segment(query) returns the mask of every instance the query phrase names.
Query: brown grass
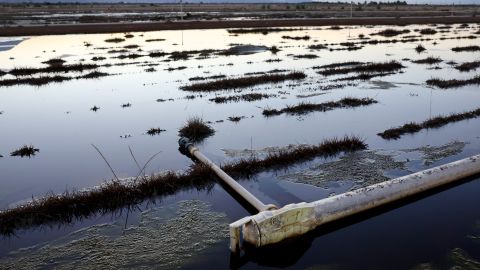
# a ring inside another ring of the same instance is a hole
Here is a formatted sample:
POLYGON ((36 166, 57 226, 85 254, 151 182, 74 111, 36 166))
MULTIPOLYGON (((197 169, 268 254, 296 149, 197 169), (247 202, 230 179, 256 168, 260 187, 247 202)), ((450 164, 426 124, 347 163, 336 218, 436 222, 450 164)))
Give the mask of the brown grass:
MULTIPOLYGON (((48 195, 42 198, 34 198, 32 201, 16 207, 0 211, 0 235, 13 235, 17 230, 30 228, 36 226, 57 223, 66 224, 71 223, 76 219, 83 219, 98 214, 105 214, 125 208, 132 208, 143 201, 177 193, 182 190, 194 188, 198 190, 211 189, 217 178, 208 168, 197 163, 183 173, 167 172, 123 184, 116 181, 106 182, 98 188, 87 191, 67 192, 57 195, 48 195)), ((304 162, 319 157, 328 157, 337 155, 343 152, 348 152, 366 149, 367 145, 360 139, 356 137, 343 137, 345 138, 326 140, 319 145, 303 146, 292 149, 270 154, 264 159, 254 157, 223 165, 222 168, 233 177, 250 177, 260 172, 284 168, 297 163, 304 162)))
POLYGON ((260 100, 265 99, 276 96, 276 95, 269 94, 253 93, 249 93, 247 94, 238 95, 226 96, 218 96, 214 98, 208 99, 211 101, 218 103, 238 102, 243 101, 251 102, 260 100))
POLYGON ((322 70, 318 71, 319 74, 326 76, 341 74, 346 74, 354 72, 355 73, 387 73, 397 71, 402 69, 405 67, 401 63, 392 60, 388 62, 374 63, 364 63, 356 65, 352 65, 347 67, 332 67, 324 66, 322 70))
POLYGON ((10 153, 10 156, 18 157, 16 156, 23 157, 29 157, 29 158, 36 155, 37 152, 39 152, 39 149, 31 145, 30 146, 26 145, 24 145, 24 146, 10 153))
POLYGON ((193 117, 189 119, 188 119, 186 123, 184 125, 179 131, 179 136, 188 138, 189 139, 194 142, 198 142, 202 141, 206 138, 211 136, 214 135, 215 131, 212 127, 207 124, 204 120, 199 117, 193 117))
POLYGON ((455 79, 445 80, 437 78, 430 79, 426 81, 427 86, 428 85, 433 86, 444 89, 452 88, 456 88, 468 85, 480 85, 480 75, 478 75, 472 78, 463 80, 455 79))
POLYGON ((364 98, 360 99, 347 97, 337 101, 332 101, 318 104, 303 102, 297 105, 292 106, 288 106, 280 110, 272 109, 267 109, 263 110, 263 115, 268 117, 278 115, 285 113, 292 115, 299 115, 304 114, 315 111, 319 111, 323 112, 328 111, 339 108, 350 108, 369 105, 374 104, 379 102, 375 100, 370 98, 364 98))
POLYGON ((427 120, 421 123, 415 123, 413 122, 405 124, 402 126, 395 128, 388 129, 381 133, 378 133, 378 135, 385 139, 396 139, 400 138, 403 134, 412 134, 418 132, 423 129, 428 129, 439 128, 446 125, 450 123, 461 121, 463 120, 476 118, 480 117, 480 107, 478 109, 462 113, 456 114, 451 114, 447 116, 438 116, 427 120))
POLYGON ((271 83, 276 83, 281 82, 287 80, 300 80, 306 78, 306 75, 302 72, 292 72, 285 74, 270 74, 258 76, 247 76, 239 78, 217 80, 203 83, 196 83, 180 87, 182 90, 189 91, 216 91, 220 90, 231 89, 244 88, 262 84, 271 83))
POLYGON ((480 61, 474 61, 470 62, 466 62, 459 65, 455 66, 455 70, 456 69, 462 72, 468 72, 472 70, 475 70, 480 67, 480 61))

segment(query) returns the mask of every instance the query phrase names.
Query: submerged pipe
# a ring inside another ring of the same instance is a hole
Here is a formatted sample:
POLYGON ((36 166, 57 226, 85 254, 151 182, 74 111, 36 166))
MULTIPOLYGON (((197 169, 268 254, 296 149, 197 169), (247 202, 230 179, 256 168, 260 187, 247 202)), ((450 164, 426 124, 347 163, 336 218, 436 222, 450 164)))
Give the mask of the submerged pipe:
POLYGON ((199 151, 199 149, 192 144, 188 139, 184 138, 180 138, 179 143, 181 150, 189 154, 207 166, 229 187, 242 198, 252 206, 259 212, 268 210, 279 209, 275 205, 271 204, 266 205, 253 195, 236 181, 231 177, 227 174, 219 167, 199 151))
POLYGON ((304 234, 323 224, 331 222, 399 200, 448 184, 455 182, 480 173, 480 154, 457 161, 401 177, 309 203, 289 204, 279 209, 274 205, 266 205, 256 198, 205 156, 187 139, 181 138, 179 142, 181 150, 193 156, 213 170, 229 187, 260 212, 255 215, 245 217, 229 225, 230 231, 230 250, 234 253, 239 253, 245 241, 254 247, 259 247, 280 242, 286 239, 304 234))
POLYGON ((247 242, 255 247, 259 247, 280 242, 285 239, 301 235, 323 224, 344 218, 349 216, 430 190, 480 173, 480 154, 471 157, 380 183, 309 203, 290 204, 278 210, 264 211, 252 216, 246 217, 230 225, 230 250, 236 254, 240 249, 243 241, 247 242))

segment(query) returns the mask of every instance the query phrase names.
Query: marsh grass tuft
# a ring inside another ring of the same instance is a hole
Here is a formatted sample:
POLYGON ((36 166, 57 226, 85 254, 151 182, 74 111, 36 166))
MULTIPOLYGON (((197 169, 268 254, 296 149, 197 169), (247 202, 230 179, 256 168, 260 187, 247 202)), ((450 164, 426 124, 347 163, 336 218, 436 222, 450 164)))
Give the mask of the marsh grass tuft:
POLYGON ((388 73, 398 71, 404 68, 404 67, 400 62, 392 60, 393 61, 374 63, 370 63, 352 64, 345 67, 338 67, 334 64, 331 66, 325 66, 319 68, 323 69, 317 72, 320 74, 326 76, 341 74, 356 73, 388 73))
POLYGON ((242 101, 251 102, 269 98, 271 97, 275 97, 277 95, 269 94, 253 93, 249 93, 247 94, 238 95, 226 96, 218 96, 214 98, 209 99, 209 101, 212 101, 216 103, 220 103, 237 102, 242 101))
POLYGON ((43 62, 41 63, 46 64, 52 66, 59 66, 63 65, 66 61, 60 58, 54 58, 43 62))
POLYGON ((385 37, 391 37, 400 35, 410 33, 410 30, 406 29, 402 30, 391 29, 389 28, 372 34, 370 35, 377 35, 385 37))
POLYGON ((289 36, 285 35, 281 37, 282 39, 297 40, 309 40, 311 37, 309 35, 301 36, 289 36))
POLYGON ((106 39, 105 42, 110 43, 120 43, 125 41, 127 39, 121 38, 109 38, 111 39, 106 39))
POLYGON ((203 83, 196 83, 188 85, 182 86, 181 89, 187 91, 215 91, 229 89, 244 88, 262 84, 271 83, 276 83, 281 82, 287 80, 300 80, 306 78, 305 73, 301 72, 291 72, 284 74, 269 74, 258 76, 247 76, 239 78, 226 79, 222 79, 203 83))
POLYGON ((166 131, 166 130, 159 128, 150 128, 150 129, 146 131, 146 135, 147 134, 152 136, 157 135, 165 131, 166 131))
POLYGON ((427 64, 431 65, 436 64, 443 62, 443 60, 441 58, 437 57, 431 57, 431 56, 424 59, 414 60, 411 62, 418 64, 427 64))
POLYGON ((36 155, 37 152, 39 152, 39 149, 31 145, 30 146, 26 145, 24 145, 24 146, 10 153, 10 156, 17 157, 29 157, 29 158, 36 155))
POLYGON ((470 62, 466 62, 459 65, 456 65, 455 68, 456 69, 462 72, 468 72, 472 70, 475 70, 480 67, 480 61, 474 61, 470 62))
POLYGON ((228 33, 233 34, 260 34, 267 35, 268 33, 277 32, 282 32, 297 31, 304 30, 301 28, 242 28, 238 29, 227 29, 228 33))
POLYGON ((193 117, 189 119, 188 119, 186 123, 184 125, 179 131, 179 136, 188 138, 189 139, 194 142, 198 142, 202 141, 206 138, 211 136, 214 135, 215 131, 212 127, 207 124, 202 118, 198 117, 193 117))
POLYGON ((426 48, 422 45, 420 44, 416 46, 415 49, 417 53, 420 53, 426 50, 426 48))
POLYGON ((16 76, 28 76, 41 73, 57 73, 80 72, 84 72, 82 71, 97 69, 99 66, 95 64, 87 64, 77 63, 79 64, 63 65, 52 65, 47 67, 41 68, 15 68, 9 71, 9 74, 16 76))
POLYGON ((423 129, 428 129, 439 128, 446 125, 450 123, 457 122, 464 120, 476 118, 480 117, 480 107, 478 109, 462 113, 455 114, 451 114, 446 116, 439 116, 432 118, 420 123, 411 122, 399 127, 395 128, 388 129, 383 132, 376 134, 385 139, 399 139, 402 135, 406 134, 410 134, 418 132, 423 129))
POLYGON ((468 85, 480 85, 480 75, 478 75, 472 78, 463 80, 455 79, 445 80, 437 78, 433 78, 426 81, 427 86, 428 85, 433 86, 444 89, 452 88, 456 88, 468 85))
POLYGON ((371 98, 365 98, 359 99, 357 98, 347 97, 340 100, 321 103, 318 104, 306 102, 302 102, 296 105, 288 106, 284 108, 279 110, 275 109, 264 109, 262 114, 267 117, 278 115, 285 113, 292 115, 300 115, 315 111, 319 111, 323 112, 328 111, 339 108, 352 108, 361 106, 365 106, 377 103, 379 102, 371 98))
POLYGON ((457 52, 471 52, 480 51, 480 46, 476 45, 473 45, 471 46, 455 47, 451 49, 452 51, 457 52))

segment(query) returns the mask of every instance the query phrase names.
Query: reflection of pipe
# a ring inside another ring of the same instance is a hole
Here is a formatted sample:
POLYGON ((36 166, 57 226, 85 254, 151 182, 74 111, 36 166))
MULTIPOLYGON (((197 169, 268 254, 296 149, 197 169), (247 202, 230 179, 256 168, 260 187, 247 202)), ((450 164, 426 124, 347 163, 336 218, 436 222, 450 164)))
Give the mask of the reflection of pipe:
POLYGON ((266 205, 254 196, 236 181, 228 175, 220 168, 199 151, 199 149, 192 144, 189 140, 185 138, 180 138, 179 143, 181 149, 186 150, 190 155, 194 157, 214 171, 218 177, 236 193, 256 209, 260 212, 268 210, 277 209, 277 207, 272 204, 266 205))
POLYGON ((277 210, 265 211, 261 212, 256 215, 247 217, 230 224, 231 241, 230 246, 232 252, 239 252, 243 240, 257 247, 263 246, 280 242, 285 239, 301 235, 323 224, 337 220, 389 203, 447 184, 475 175, 480 173, 480 155, 478 155, 405 176, 380 183, 356 190, 310 203, 291 204, 277 210))

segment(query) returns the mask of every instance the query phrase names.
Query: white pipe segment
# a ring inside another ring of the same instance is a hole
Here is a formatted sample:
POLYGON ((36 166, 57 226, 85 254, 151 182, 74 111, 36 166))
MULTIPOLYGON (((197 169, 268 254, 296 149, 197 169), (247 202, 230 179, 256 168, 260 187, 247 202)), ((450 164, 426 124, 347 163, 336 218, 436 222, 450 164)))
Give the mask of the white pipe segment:
POLYGON ((323 224, 337 220, 389 203, 472 176, 480 173, 480 154, 471 157, 380 183, 309 203, 290 204, 278 210, 264 211, 252 216, 246 217, 230 225, 230 248, 232 252, 238 252, 243 240, 257 247, 277 243, 285 239, 301 235, 323 224))

